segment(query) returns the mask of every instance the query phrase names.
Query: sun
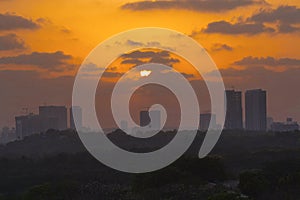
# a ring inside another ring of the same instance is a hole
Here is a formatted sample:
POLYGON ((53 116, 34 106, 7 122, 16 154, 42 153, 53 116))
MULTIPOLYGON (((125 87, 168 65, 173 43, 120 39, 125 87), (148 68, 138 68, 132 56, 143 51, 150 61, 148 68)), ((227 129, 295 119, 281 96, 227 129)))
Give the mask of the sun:
POLYGON ((141 72, 140 70, 140 75, 141 77, 145 77, 149 76, 152 72, 153 71, 146 70, 142 70, 141 72))

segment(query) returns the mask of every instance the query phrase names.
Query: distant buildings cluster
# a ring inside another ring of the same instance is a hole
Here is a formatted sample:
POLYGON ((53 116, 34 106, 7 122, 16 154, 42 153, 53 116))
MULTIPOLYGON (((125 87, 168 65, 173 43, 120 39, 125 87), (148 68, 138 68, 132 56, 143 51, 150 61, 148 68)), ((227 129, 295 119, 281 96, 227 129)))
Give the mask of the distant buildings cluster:
MULTIPOLYGON (((250 131, 265 131, 269 130, 277 132, 294 131, 299 129, 298 123, 289 118, 285 123, 281 122, 277 122, 269 121, 267 117, 267 92, 261 89, 257 89, 253 90, 247 90, 245 93, 245 120, 243 120, 242 91, 228 90, 225 91, 226 99, 226 108, 227 106, 224 128, 227 130, 242 130, 244 129, 250 131)), ((211 120, 212 127, 219 127, 216 123, 216 116, 207 112, 206 114, 201 114, 200 119, 200 130, 204 131, 207 130, 211 120)))
POLYGON ((287 132, 292 131, 299 130, 299 126, 298 123, 291 118, 287 118, 286 122, 272 122, 270 125, 269 131, 270 130, 278 132, 287 132))
MULTIPOLYGON (((274 122, 272 118, 267 117, 267 92, 261 89, 257 89, 253 90, 247 90, 245 93, 245 104, 244 109, 245 113, 243 113, 242 98, 242 91, 228 90, 225 91, 226 99, 226 115, 224 129, 229 130, 267 131, 283 132, 299 130, 299 125, 291 118, 287 118, 286 122, 274 122), (243 120, 243 115, 246 118, 243 120)), ((82 121, 82 111, 80 107, 71 107, 69 110, 69 116, 67 107, 63 106, 39 106, 39 114, 29 114, 15 117, 16 129, 3 128, 2 133, 0 133, 0 143, 6 143, 32 135, 32 134, 44 132, 50 129, 63 130, 68 129, 68 118, 69 120, 69 128, 73 129, 78 128, 83 128, 82 121), (77 120, 73 120, 75 116, 77 120)), ((146 127, 154 131, 161 130, 161 112, 157 110, 148 111, 143 109, 140 113, 140 127, 146 127)), ((200 115, 199 129, 202 131, 207 131, 210 125, 212 129, 221 129, 221 126, 217 124, 217 119, 215 114, 209 113, 204 113, 200 115)), ((121 121, 121 129, 126 131, 129 129, 127 121, 121 121)), ((135 133, 139 130, 136 126, 135 133)))
MULTIPOLYGON (((22 139, 27 136, 37 133, 44 132, 50 129, 63 130, 68 129, 68 112, 66 106, 39 106, 39 114, 32 114, 20 116, 15 117, 16 127, 16 135, 17 139, 22 139)), ((82 112, 80 107, 71 107, 69 114, 70 124, 70 128, 75 129, 75 125, 73 115, 74 111, 76 114, 79 118, 78 122, 79 126, 82 126, 82 112)))

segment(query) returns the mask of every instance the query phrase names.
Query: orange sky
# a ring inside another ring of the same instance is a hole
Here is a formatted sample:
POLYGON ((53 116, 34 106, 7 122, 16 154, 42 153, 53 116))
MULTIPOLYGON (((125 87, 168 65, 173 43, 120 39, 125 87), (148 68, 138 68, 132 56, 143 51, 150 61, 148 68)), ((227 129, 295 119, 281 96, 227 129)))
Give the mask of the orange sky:
MULTIPOLYGON (((35 31, 23 30, 13 31, 23 39, 29 47, 28 52, 32 51, 49 52, 60 50, 82 60, 97 44, 111 36, 125 30, 148 26, 153 26, 169 28, 188 34, 196 30, 200 30, 206 27, 208 23, 221 20, 236 21, 238 17, 247 17, 263 8, 275 8, 280 5, 300 5, 300 2, 296 0, 268 0, 269 5, 258 5, 241 7, 225 12, 199 12, 174 9, 167 10, 135 11, 123 10, 119 7, 128 2, 121 0, 114 0, 110 1, 102 0, 75 0, 71 2, 66 0, 54 0, 50 1, 46 0, 38 1, 30 0, 26 1, 14 0, 9 0, 5 1, 1 1, 0 12, 5 13, 7 12, 12 13, 36 20, 40 18, 45 19, 40 29, 35 31), (63 30, 69 30, 64 33, 63 30)), ((203 34, 198 35, 195 39, 208 50, 216 43, 227 44, 238 50, 234 53, 225 51, 209 52, 219 67, 228 67, 229 64, 245 56, 264 56, 287 57, 299 57, 300 45, 294 45, 300 42, 299 32, 292 34, 275 34, 241 35, 203 34)))
MULTIPOLYGON (((143 1, 139 0, 130 1, 124 0, 75 0, 71 1, 63 0, 28 0, 24 1, 18 0, 5 0, 0 2, 0 13, 3 14, 20 16, 39 25, 39 27, 33 30, 21 28, 17 28, 8 30, 0 29, 0 36, 14 34, 23 41, 26 48, 15 50, 6 50, 0 51, 0 62, 2 57, 13 57, 34 52, 44 52, 51 53, 60 51, 65 55, 73 56, 66 62, 74 67, 67 70, 51 70, 32 65, 26 65, 0 63, 0 72, 5 70, 22 71, 35 71, 41 80, 54 78, 61 79, 68 75, 74 76, 79 65, 92 49, 101 42, 115 34, 130 29, 144 27, 158 27, 169 28, 189 35, 193 33, 193 38, 199 42, 210 54, 219 68, 229 69, 234 68, 244 69, 250 66, 242 65, 233 65, 234 62, 239 61, 246 57, 271 57, 277 60, 287 58, 299 61, 300 43, 300 31, 290 31, 286 33, 262 31, 261 33, 243 33, 233 34, 204 32, 210 23, 224 21, 234 24, 248 24, 247 19, 263 10, 274 11, 280 6, 295 6, 295 10, 300 8, 300 0, 269 0, 265 2, 258 0, 254 4, 221 11, 211 11, 187 9, 176 7, 165 9, 141 10, 121 9, 124 4, 143 1)), ((270 73, 271 80, 262 81, 258 76, 255 85, 247 81, 247 77, 241 79, 245 82, 241 85, 238 78, 229 76, 224 77, 227 86, 233 85, 237 88, 243 90, 249 87, 260 87, 276 91, 276 88, 290 87, 299 84, 296 77, 289 79, 289 74, 297 74, 293 72, 282 73, 282 77, 273 72, 290 70, 290 65, 278 61, 276 68, 267 64, 257 64, 266 68, 271 69, 266 74, 270 73), (276 85, 280 79, 287 84, 276 85)), ((270 114, 278 119, 283 119, 286 115, 290 115, 300 120, 300 108, 296 103, 299 96, 295 96, 287 103, 292 105, 288 107, 283 104, 281 97, 290 93, 273 93, 273 97, 279 97, 270 104, 270 114), (282 115, 278 114, 277 108, 282 110, 282 115)), ((8 113, 19 114, 22 107, 30 102, 30 97, 24 97, 23 101, 13 100, 14 104, 8 101, 10 109, 4 108, 5 112, 0 117, 0 127, 4 124, 12 124, 14 120, 12 116, 7 119, 8 113)), ((15 98, 17 96, 3 90, 6 89, 14 91, 14 85, 7 84, 2 91, 3 97, 8 98, 15 98)), ((69 104, 69 98, 58 98, 48 103, 59 104, 69 104)), ((278 20, 273 22, 262 22, 267 26, 275 29, 282 22, 278 20)), ((299 71, 299 64, 294 64, 291 69, 299 71)), ((290 24, 296 27, 300 24, 299 20, 290 24)), ((41 104, 45 99, 41 98, 34 103, 41 104)), ((7 107, 3 102, 2 107, 7 107)), ((15 82, 12 78, 9 82, 15 82)), ((283 22, 289 24, 288 20, 283 22)), ((174 0, 179 2, 184 0, 174 0)), ((253 73, 262 73, 258 71, 253 73)))

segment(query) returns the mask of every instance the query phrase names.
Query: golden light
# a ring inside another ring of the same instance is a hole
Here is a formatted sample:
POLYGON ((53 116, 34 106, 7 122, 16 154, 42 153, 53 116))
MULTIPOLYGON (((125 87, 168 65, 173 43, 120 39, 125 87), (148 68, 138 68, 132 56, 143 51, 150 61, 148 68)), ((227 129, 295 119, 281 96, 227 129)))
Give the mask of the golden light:
POLYGON ((145 77, 149 76, 152 72, 153 71, 143 70, 141 71, 140 72, 141 77, 145 77))

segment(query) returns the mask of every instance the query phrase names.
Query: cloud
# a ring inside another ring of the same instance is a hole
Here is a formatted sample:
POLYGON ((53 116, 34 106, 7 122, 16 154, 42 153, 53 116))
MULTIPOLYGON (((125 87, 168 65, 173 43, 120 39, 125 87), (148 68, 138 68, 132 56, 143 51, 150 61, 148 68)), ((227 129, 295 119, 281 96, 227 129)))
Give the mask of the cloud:
POLYGON ((279 58, 277 59, 273 57, 255 57, 249 56, 233 63, 234 65, 245 66, 266 66, 275 67, 279 66, 288 67, 300 67, 300 61, 299 59, 291 58, 279 58))
POLYGON ((233 35, 241 34, 252 35, 263 33, 292 33, 300 30, 300 9, 295 6, 280 6, 275 9, 261 10, 250 17, 244 20, 240 20, 237 22, 233 23, 226 21, 218 21, 209 23, 206 28, 202 29, 202 31, 193 31, 191 36, 194 37, 201 33, 215 33, 233 35))
POLYGON ((123 54, 122 57, 124 59, 122 62, 122 64, 132 64, 135 66, 148 63, 157 63, 166 65, 171 67, 176 63, 180 63, 180 60, 176 59, 171 57, 169 52, 165 51, 149 51, 151 50, 145 51, 140 51, 138 50, 127 54, 123 54))
POLYGON ((1 35, 0 38, 0 51, 15 50, 21 50, 26 49, 26 47, 24 41, 17 37, 17 35, 13 34, 9 34, 5 35, 1 35))
POLYGON ((215 12, 226 11, 234 9, 239 7, 252 5, 257 4, 265 4, 265 2, 263 1, 245 0, 159 0, 155 1, 140 1, 129 3, 124 4, 121 8, 125 10, 140 11, 151 10, 155 10, 178 9, 194 11, 201 12, 215 12))
POLYGON ((215 52, 220 51, 233 51, 234 49, 234 48, 226 44, 217 43, 213 45, 211 49, 211 51, 215 52))
POLYGON ((125 64, 133 64, 137 66, 143 64, 144 64, 144 62, 138 59, 128 59, 124 60, 120 63, 125 64))
POLYGON ((115 72, 111 72, 107 71, 103 73, 102 77, 109 78, 114 78, 123 77, 121 76, 125 73, 115 72))
POLYGON ((141 42, 139 42, 131 40, 127 40, 126 43, 126 44, 130 46, 134 46, 139 47, 139 46, 143 46, 145 45, 141 42))
POLYGON ((99 67, 95 64, 90 62, 91 63, 84 64, 83 69, 84 72, 98 72, 103 70, 104 69, 99 67))
POLYGON ((195 78, 195 75, 194 74, 182 73, 181 73, 184 77, 188 79, 191 78, 195 78))
POLYGON ((61 28, 60 31, 63 33, 67 34, 71 34, 73 32, 69 29, 64 27, 65 28, 61 28))
POLYGON ((37 23, 30 19, 25 18, 22 16, 17 15, 8 13, 4 14, 1 14, 0 12, 0 30, 8 30, 25 29, 29 29, 31 30, 36 29, 40 27, 37 23))
POLYGON ((278 27, 278 32, 283 33, 288 33, 295 32, 300 30, 300 26, 295 26, 295 24, 300 24, 300 9, 295 6, 280 6, 276 9, 262 10, 249 18, 248 17, 248 21, 251 21, 259 23, 275 23, 279 24, 278 27))
POLYGON ((202 30, 202 32, 207 33, 212 33, 227 34, 231 35, 244 34, 253 35, 263 33, 272 33, 276 31, 273 28, 267 27, 263 24, 259 23, 246 23, 242 22, 236 23, 232 23, 225 21, 219 21, 217 22, 213 22, 209 24, 208 25, 205 29, 202 30))
POLYGON ((144 51, 136 50, 138 51, 134 51, 130 53, 124 54, 121 56, 124 58, 138 59, 139 58, 151 58, 159 56, 160 57, 168 57, 170 56, 169 52, 165 51, 161 51, 157 52, 153 51, 144 51))
POLYGON ((289 33, 296 32, 300 30, 300 27, 294 26, 289 24, 281 23, 278 27, 278 31, 281 33, 289 33))
POLYGON ((156 56, 158 57, 154 57, 150 59, 150 62, 153 63, 158 63, 162 64, 171 65, 176 63, 180 63, 181 62, 177 59, 171 58, 162 57, 156 56))
POLYGON ((280 6, 276 9, 267 10, 263 10, 255 14, 249 18, 248 17, 248 21, 253 21, 262 23, 267 22, 279 22, 291 24, 295 24, 300 23, 300 8, 298 8, 295 6, 280 6))
POLYGON ((68 63, 72 58, 72 56, 64 54, 65 53, 61 51, 57 51, 57 52, 50 53, 40 52, 34 52, 30 54, 24 54, 16 56, 6 57, 1 57, 0 60, 0 65, 4 66, 8 64, 26 66, 33 66, 51 71, 55 71, 59 72, 60 71, 71 70, 74 66, 68 63))
POLYGON ((170 51, 174 51, 174 48, 170 47, 164 46, 159 42, 155 41, 152 41, 145 43, 132 40, 127 40, 125 44, 129 46, 136 47, 152 48, 160 48, 170 50, 170 51))

